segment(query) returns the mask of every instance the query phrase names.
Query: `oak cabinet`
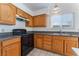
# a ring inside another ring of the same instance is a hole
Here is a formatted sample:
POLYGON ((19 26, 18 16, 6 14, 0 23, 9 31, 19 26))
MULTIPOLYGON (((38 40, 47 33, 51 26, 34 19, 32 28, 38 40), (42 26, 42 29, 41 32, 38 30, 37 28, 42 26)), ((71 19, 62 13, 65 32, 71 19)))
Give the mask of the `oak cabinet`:
POLYGON ((2 55, 1 52, 1 47, 0 50, 0 57, 2 55))
POLYGON ((34 44, 36 48, 43 48, 43 35, 37 34, 36 34, 34 38, 35 38, 35 42, 34 40, 35 43, 34 44))
POLYGON ((0 57, 2 55, 1 50, 1 41, 0 44, 0 57))
POLYGON ((34 16, 34 27, 46 27, 46 15, 45 14, 41 14, 43 15, 34 16))
POLYGON ((78 37, 68 36, 61 36, 55 35, 57 36, 51 35, 43 34, 37 33, 39 34, 35 34, 34 37, 34 45, 36 48, 40 48, 46 50, 58 53, 64 55, 70 56, 74 55, 73 51, 72 50, 73 47, 78 48, 79 44, 79 42, 78 37))
POLYGON ((29 15, 28 17, 29 21, 27 22, 26 20, 26 26, 31 27, 33 27, 33 23, 34 25, 33 20, 33 16, 29 15))
POLYGON ((44 35, 44 40, 43 45, 43 49, 51 51, 52 49, 52 45, 51 47, 52 43, 52 36, 46 35, 44 35))
POLYGON ((67 40, 65 40, 65 55, 71 56, 75 54, 73 52, 72 49, 73 47, 78 48, 78 37, 67 37, 67 40))
POLYGON ((63 37, 59 36, 52 36, 52 51, 58 53, 63 54, 64 53, 63 48, 63 44, 64 46, 63 41, 64 43, 63 37))
POLYGON ((20 56, 21 54, 21 46, 20 37, 15 37, 17 38, 11 38, 2 42, 2 56, 20 56))
POLYGON ((17 9, 17 15, 18 15, 24 18, 28 19, 28 14, 22 10, 18 8, 17 9))
POLYGON ((13 5, 9 3, 0 3, 0 24, 6 24, 15 25, 16 23, 16 7, 13 5))
POLYGON ((9 45, 3 48, 3 56, 20 56, 20 47, 19 49, 20 45, 17 41, 16 43, 9 45))

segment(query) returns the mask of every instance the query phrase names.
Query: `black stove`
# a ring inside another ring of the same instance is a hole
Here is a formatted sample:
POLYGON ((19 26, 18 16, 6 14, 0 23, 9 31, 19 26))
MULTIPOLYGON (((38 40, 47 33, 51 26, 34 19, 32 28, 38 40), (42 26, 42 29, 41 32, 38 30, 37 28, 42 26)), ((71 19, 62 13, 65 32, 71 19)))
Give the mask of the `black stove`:
POLYGON ((21 36, 21 55, 24 56, 28 54, 34 47, 34 39, 33 41, 34 37, 33 39, 33 33, 26 32, 28 31, 25 29, 13 29, 13 35, 17 35, 21 36))

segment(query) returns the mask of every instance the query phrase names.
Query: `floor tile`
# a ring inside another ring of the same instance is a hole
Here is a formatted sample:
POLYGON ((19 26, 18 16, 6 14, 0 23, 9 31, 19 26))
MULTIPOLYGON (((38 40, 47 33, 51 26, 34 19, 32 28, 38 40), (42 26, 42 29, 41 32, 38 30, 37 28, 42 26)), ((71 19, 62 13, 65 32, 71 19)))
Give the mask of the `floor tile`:
POLYGON ((26 56, 61 56, 61 55, 54 53, 43 50, 35 48, 26 56))

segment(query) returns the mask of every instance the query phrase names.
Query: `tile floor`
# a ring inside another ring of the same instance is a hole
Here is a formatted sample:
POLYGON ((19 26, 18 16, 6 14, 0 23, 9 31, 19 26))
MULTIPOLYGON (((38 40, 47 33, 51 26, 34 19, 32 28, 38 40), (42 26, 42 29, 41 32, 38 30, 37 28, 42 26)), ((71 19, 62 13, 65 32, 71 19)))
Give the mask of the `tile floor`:
POLYGON ((35 48, 26 56, 61 56, 61 55, 53 53, 43 50, 35 48))

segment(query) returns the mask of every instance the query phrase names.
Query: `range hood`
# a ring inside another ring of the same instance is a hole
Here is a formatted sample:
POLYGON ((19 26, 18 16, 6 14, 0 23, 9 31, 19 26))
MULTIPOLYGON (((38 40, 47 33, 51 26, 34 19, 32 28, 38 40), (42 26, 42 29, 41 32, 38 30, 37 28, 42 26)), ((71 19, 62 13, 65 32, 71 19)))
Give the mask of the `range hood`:
POLYGON ((30 20, 22 17, 18 15, 16 15, 16 19, 19 18, 17 19, 21 19, 25 21, 30 21, 30 20))

